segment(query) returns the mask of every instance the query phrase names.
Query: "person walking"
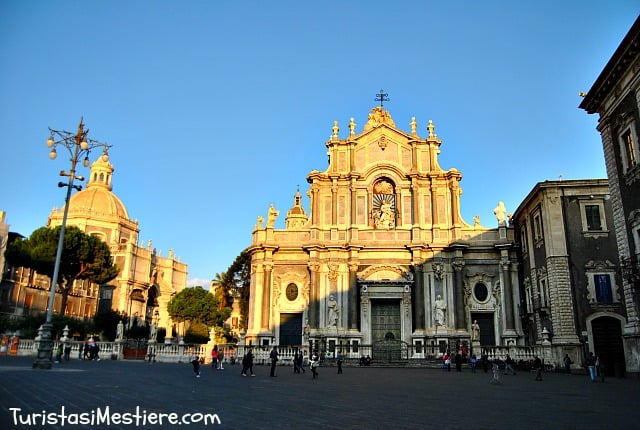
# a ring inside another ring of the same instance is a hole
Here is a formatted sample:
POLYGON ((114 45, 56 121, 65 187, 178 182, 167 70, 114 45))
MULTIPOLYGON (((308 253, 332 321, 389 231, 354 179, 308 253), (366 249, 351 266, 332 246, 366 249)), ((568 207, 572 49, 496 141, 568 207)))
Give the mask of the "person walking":
POLYGON ((300 373, 300 371, 298 367, 299 358, 299 354, 297 350, 296 350, 292 361, 293 367, 293 373, 300 373))
POLYGON ((605 367, 604 362, 599 356, 597 357, 596 358, 596 368, 597 372, 600 377, 602 383, 604 383, 605 379, 605 367))
POLYGON ((270 377, 276 377, 275 370, 276 372, 276 367, 278 359, 279 356, 278 351, 276 346, 274 346, 270 353, 271 365, 270 377))
POLYGON ((310 367, 312 374, 312 379, 317 379, 318 377, 317 367, 319 366, 319 357, 317 351, 314 351, 310 358, 310 367))
POLYGON ((572 361, 567 353, 565 356, 563 359, 563 363, 565 368, 565 372, 568 374, 571 374, 571 367, 572 361))
POLYGON ((194 373, 196 378, 200 378, 200 361, 198 357, 196 355, 191 362, 191 365, 192 363, 194 373))
POLYGON ((585 361, 585 363, 588 369, 591 381, 595 383, 596 375, 596 361, 593 352, 590 352, 585 361))
POLYGON ((535 380, 538 381, 542 381, 542 376, 543 366, 540 358, 536 355, 534 356, 533 369, 536 370, 536 376, 535 380))
POLYGON ((219 353, 218 349, 218 345, 215 345, 213 349, 211 354, 212 358, 212 366, 213 370, 217 370, 218 364, 219 353))
POLYGON ((443 354, 442 359, 442 369, 448 371, 452 370, 451 369, 451 357, 448 350, 443 354))
POLYGON ((247 372, 248 370, 253 378, 255 375, 253 372, 253 362, 254 356, 252 352, 252 348, 249 348, 242 361, 243 368, 241 374, 243 376, 247 376, 247 372))
POLYGON ((463 360, 460 351, 458 351, 455 356, 454 359, 455 364, 457 373, 462 371, 462 362, 463 360))
POLYGON ((472 373, 476 373, 477 363, 477 358, 475 354, 472 354, 471 357, 470 361, 471 363, 471 369, 472 373))
POLYGON ((506 374, 511 373, 514 375, 516 375, 516 373, 513 367, 513 360, 510 356, 509 354, 506 355, 505 364, 504 375, 508 375, 506 374))
POLYGON ((300 373, 300 369, 304 374, 306 371, 304 368, 304 353, 305 352, 301 351, 299 353, 297 365, 298 371, 298 373, 300 373))
POLYGON ((69 344, 65 344, 64 349, 64 360, 66 361, 70 361, 71 345, 69 344))
POLYGON ((339 355, 337 359, 337 374, 341 374, 343 373, 342 366, 343 360, 342 356, 339 355))
POLYGON ((55 362, 56 363, 60 363, 62 359, 63 349, 63 348, 62 344, 59 344, 56 349, 55 362))
POLYGON ((224 370, 223 365, 224 356, 224 352, 223 350, 219 350, 218 353, 218 370, 224 370))

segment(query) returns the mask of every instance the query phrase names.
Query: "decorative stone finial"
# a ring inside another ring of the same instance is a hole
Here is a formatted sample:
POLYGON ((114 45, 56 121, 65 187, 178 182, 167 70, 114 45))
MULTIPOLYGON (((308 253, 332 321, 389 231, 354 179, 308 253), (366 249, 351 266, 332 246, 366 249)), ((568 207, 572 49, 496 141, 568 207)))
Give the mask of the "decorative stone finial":
POLYGON ((410 125, 411 127, 411 133, 412 135, 416 135, 417 124, 415 116, 414 115, 411 119, 410 125))
POLYGON ((437 138, 437 135, 434 133, 435 127, 433 124, 433 120, 432 122, 431 118, 428 122, 428 127, 427 125, 428 133, 428 137, 431 138, 437 138))
POLYGON ((353 117, 352 118, 351 116, 349 125, 350 135, 351 137, 355 135, 355 132, 356 124, 353 117))
POLYGON ((338 120, 334 121, 334 124, 332 129, 333 133, 331 137, 331 140, 337 140, 339 139, 338 135, 339 131, 338 120))

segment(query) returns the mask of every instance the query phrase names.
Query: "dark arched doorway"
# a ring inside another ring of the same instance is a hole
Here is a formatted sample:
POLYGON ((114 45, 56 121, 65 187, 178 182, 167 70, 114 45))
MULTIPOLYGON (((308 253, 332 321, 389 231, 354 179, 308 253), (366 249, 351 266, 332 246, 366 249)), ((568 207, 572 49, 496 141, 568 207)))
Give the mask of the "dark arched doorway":
POLYGON ((625 363, 624 348, 622 338, 622 329, 620 320, 612 317, 603 316, 595 319, 591 322, 593 336, 594 354, 599 357, 604 363, 607 374, 619 377, 624 376, 625 370, 625 363))

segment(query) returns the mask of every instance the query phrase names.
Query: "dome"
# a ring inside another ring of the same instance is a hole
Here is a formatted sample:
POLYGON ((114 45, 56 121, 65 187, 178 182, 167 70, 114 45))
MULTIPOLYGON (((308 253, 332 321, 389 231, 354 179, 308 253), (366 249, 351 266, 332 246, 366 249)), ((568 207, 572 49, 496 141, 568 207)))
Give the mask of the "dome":
POLYGON ((120 218, 129 219, 127 211, 123 203, 117 196, 107 189, 103 187, 90 187, 77 193, 71 197, 69 205, 69 212, 89 212, 95 216, 113 218, 120 218))
POLYGON ((79 214, 89 214, 94 217, 102 217, 118 219, 123 218, 129 221, 129 216, 123 203, 112 191, 112 180, 114 169, 110 162, 109 156, 105 148, 104 153, 92 164, 88 182, 86 189, 80 191, 71 197, 69 205, 69 212, 79 214))

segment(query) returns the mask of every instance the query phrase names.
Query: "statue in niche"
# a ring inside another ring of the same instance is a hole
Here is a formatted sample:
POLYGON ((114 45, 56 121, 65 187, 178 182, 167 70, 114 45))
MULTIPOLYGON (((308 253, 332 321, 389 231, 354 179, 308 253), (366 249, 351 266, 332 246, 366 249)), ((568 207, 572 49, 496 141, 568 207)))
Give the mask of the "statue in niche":
POLYGON ((480 327, 476 319, 473 323, 472 326, 472 341, 478 341, 480 338, 480 327))
POLYGON ((328 320, 327 327, 337 327, 338 320, 339 316, 339 306, 333 295, 329 295, 327 306, 329 311, 328 316, 328 320))
POLYGON ((379 211, 374 215, 374 222, 377 228, 382 229, 389 229, 394 227, 395 223, 393 211, 392 207, 390 202, 386 201, 381 203, 379 211))
POLYGON ((434 317, 436 326, 445 326, 445 319, 446 303, 439 294, 437 296, 434 305, 434 317))

